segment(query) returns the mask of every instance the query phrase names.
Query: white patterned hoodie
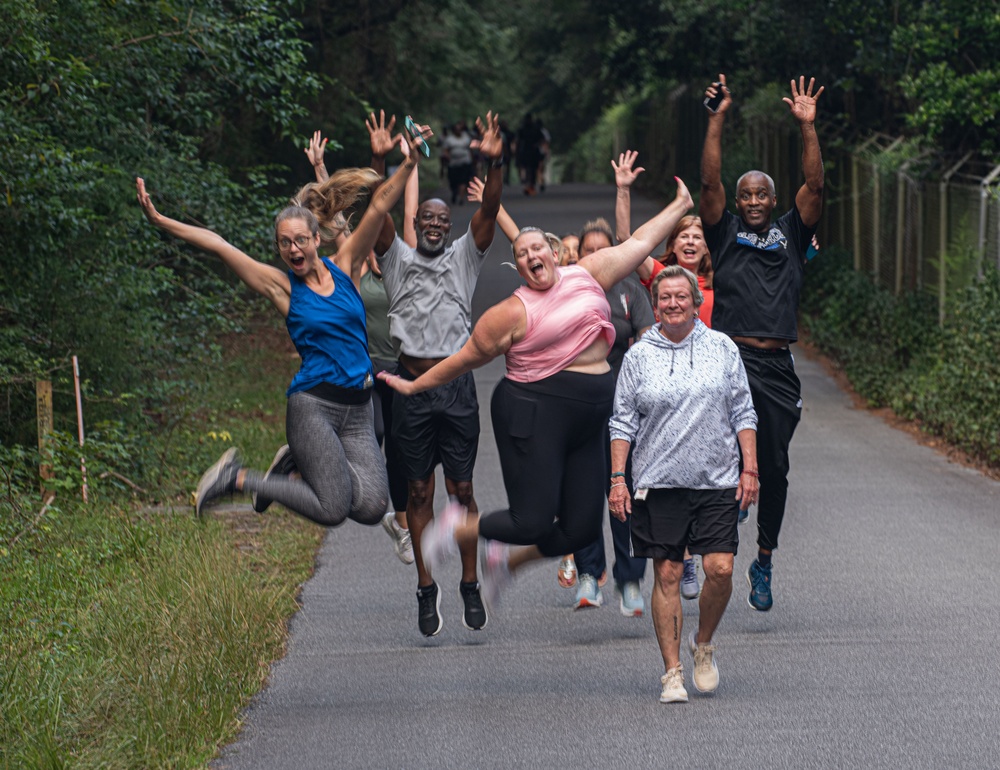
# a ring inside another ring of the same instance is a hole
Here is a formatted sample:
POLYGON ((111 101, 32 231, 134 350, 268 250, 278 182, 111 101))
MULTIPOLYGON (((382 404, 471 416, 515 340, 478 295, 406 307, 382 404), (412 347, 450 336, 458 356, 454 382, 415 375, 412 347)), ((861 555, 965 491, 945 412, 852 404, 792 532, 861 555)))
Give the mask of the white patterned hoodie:
POLYGON ((694 329, 684 340, 676 344, 661 334, 658 325, 653 327, 626 353, 616 388, 614 410, 610 423, 610 438, 627 440, 634 446, 632 469, 634 488, 728 489, 737 487, 739 474, 738 432, 756 428, 757 421, 743 364, 736 345, 728 336, 710 329, 696 318, 694 329))

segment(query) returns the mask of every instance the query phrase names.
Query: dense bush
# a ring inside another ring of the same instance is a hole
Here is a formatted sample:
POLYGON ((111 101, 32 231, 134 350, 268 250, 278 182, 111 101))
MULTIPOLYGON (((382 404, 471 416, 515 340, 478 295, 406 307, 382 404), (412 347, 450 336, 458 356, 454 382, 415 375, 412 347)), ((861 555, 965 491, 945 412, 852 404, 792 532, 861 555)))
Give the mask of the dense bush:
POLYGON ((916 293, 896 297, 853 269, 849 253, 831 247, 808 266, 802 303, 803 323, 812 341, 841 365, 857 392, 873 406, 891 406, 899 415, 922 422, 923 426, 991 465, 1000 465, 1000 334, 1000 275, 995 267, 988 267, 985 276, 953 299, 945 326, 938 326, 935 303, 916 293))

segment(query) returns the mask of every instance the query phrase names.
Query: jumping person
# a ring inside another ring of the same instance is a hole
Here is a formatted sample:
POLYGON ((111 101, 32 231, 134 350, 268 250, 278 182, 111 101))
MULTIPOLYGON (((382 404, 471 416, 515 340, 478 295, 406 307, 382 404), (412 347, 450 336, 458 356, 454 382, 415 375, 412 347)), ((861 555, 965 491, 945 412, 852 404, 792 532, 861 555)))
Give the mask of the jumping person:
MULTIPOLYGON (((480 154, 491 161, 481 205, 472 218, 468 231, 452 244, 450 207, 436 198, 421 203, 414 218, 418 245, 411 247, 398 237, 389 219, 374 246, 389 301, 390 334, 399 359, 398 375, 414 380, 463 346, 471 334, 471 303, 479 273, 493 239, 503 185, 501 161, 502 143, 497 116, 488 112, 485 124, 477 119, 483 137, 478 146, 480 154)), ((415 397, 393 399, 393 431, 408 484, 407 516, 417 568, 418 627, 425 636, 434 636, 442 629, 439 588, 420 553, 421 533, 433 517, 434 467, 441 462, 449 494, 470 511, 477 511, 473 494, 473 473, 480 433, 478 403, 473 376, 469 374, 415 397)), ((482 602, 477 574, 475 540, 464 547, 460 593, 464 603, 463 624, 470 629, 481 629, 488 621, 488 613, 482 602)))
POLYGON ((431 133, 422 126, 417 137, 409 140, 410 156, 387 182, 372 169, 348 169, 339 172, 323 183, 306 185, 296 199, 308 201, 320 211, 320 218, 304 205, 288 205, 275 220, 275 246, 288 272, 255 260, 208 229, 187 225, 157 212, 141 178, 137 180, 137 197, 150 223, 204 251, 215 254, 251 288, 269 300, 286 320, 287 329, 303 361, 288 390, 286 429, 290 450, 302 479, 274 474, 265 479, 258 472, 244 468, 237 450, 230 448, 199 482, 195 505, 198 516, 217 497, 238 492, 259 492, 318 524, 335 527, 349 518, 367 525, 377 524, 386 510, 388 494, 385 466, 374 435, 371 396, 373 376, 367 350, 363 307, 357 287, 363 263, 417 163, 419 145, 431 133), (343 210, 359 201, 374 187, 369 204, 357 227, 333 258, 321 258, 318 253, 323 233, 331 239, 342 228, 336 223, 343 210))
POLYGON ((539 228, 524 228, 512 246, 518 272, 527 284, 484 313, 464 347, 414 380, 387 374, 378 375, 406 395, 439 386, 504 354, 508 373, 497 385, 492 398, 492 419, 510 508, 481 517, 463 514, 458 507, 449 507, 435 526, 424 532, 424 558, 433 563, 443 556, 476 544, 480 535, 487 539, 482 558, 484 597, 493 604, 514 570, 535 559, 560 557, 594 541, 602 524, 607 450, 604 439, 613 399, 613 377, 606 357, 614 339, 606 291, 632 272, 673 227, 693 202, 680 179, 675 200, 622 244, 600 250, 568 268, 557 267, 553 244, 539 228), (508 544, 526 546, 512 551, 508 544))
POLYGON ((772 607, 772 553, 777 546, 787 498, 790 442, 802 413, 801 387, 788 346, 797 340, 796 318, 806 253, 823 209, 824 171, 815 124, 817 100, 825 88, 815 90, 815 79, 791 81, 791 96, 783 99, 800 128, 802 139, 802 168, 805 181, 796 194, 791 210, 772 223, 772 214, 777 204, 773 179, 760 170, 748 171, 737 180, 735 202, 739 217, 726 210, 726 198, 721 179, 723 123, 733 100, 721 73, 717 84, 710 85, 705 94, 713 98, 721 88, 723 97, 717 111, 709 115, 701 163, 702 189, 699 209, 713 263, 715 300, 713 328, 728 335, 737 343, 746 371, 759 422, 757 436, 761 494, 757 514, 759 551, 748 571, 749 603, 755 610, 766 611, 772 607))

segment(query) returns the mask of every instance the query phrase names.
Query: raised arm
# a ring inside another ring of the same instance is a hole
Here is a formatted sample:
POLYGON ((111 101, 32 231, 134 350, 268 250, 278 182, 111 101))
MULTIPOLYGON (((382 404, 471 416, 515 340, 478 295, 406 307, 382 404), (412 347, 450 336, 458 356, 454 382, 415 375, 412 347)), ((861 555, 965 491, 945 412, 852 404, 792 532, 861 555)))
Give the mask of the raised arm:
POLYGON ((493 240, 497 218, 499 212, 503 186, 503 170, 502 165, 503 141, 499 126, 499 117, 490 111, 487 115, 485 123, 477 117, 476 124, 482 138, 471 145, 478 150, 480 155, 490 162, 480 207, 472 217, 471 228, 477 249, 484 251, 489 247, 493 240))
POLYGON ((376 171, 384 176, 386 171, 385 158, 402 139, 402 135, 398 134, 394 137, 392 133, 396 120, 394 115, 389 118, 388 126, 386 123, 384 110, 380 110, 379 117, 373 112, 366 119, 365 124, 370 136, 370 141, 372 154, 371 167, 376 171))
MULTIPOLYGON (((322 183, 330 177, 326 168, 324 157, 328 139, 322 138, 322 132, 318 129, 312 136, 308 147, 304 150, 314 170, 317 183, 322 183)), ((350 233, 349 228, 342 214, 337 214, 333 223, 340 229, 334 239, 335 247, 339 250, 343 245, 350 233)))
POLYGON ((602 249, 580 260, 579 265, 586 268, 606 291, 636 269, 661 241, 667 237, 680 219, 693 205, 689 191, 681 178, 675 177, 677 184, 677 193, 674 200, 657 215, 637 229, 629 239, 615 246, 602 249))
POLYGON ((217 234, 207 229, 186 224, 160 214, 153 205, 142 178, 136 178, 137 199, 145 215, 151 224, 203 251, 216 255, 250 288, 271 301, 284 317, 288 314, 291 287, 287 275, 275 267, 259 262, 230 244, 217 234))
POLYGON ((386 372, 379 373, 378 377, 386 382, 391 387, 404 395, 410 395, 445 384, 464 374, 489 362, 498 356, 506 353, 515 342, 524 336, 527 321, 523 303, 516 297, 511 296, 490 308, 483 314, 473 330, 471 337, 458 352, 441 361, 415 380, 411 381, 386 372))
MULTIPOLYGON (((496 219, 497 224, 505 236, 513 243, 519 233, 519 228, 503 206, 500 204, 496 219)), ((477 177, 473 177, 470 181, 467 187, 467 197, 470 202, 481 202, 483 197, 484 183, 477 177)))
POLYGON ((824 89, 822 85, 814 94, 815 78, 811 78, 806 87, 804 77, 800 76, 799 83, 791 80, 791 98, 786 97, 782 100, 788 104, 792 115, 799 124, 803 142, 802 165, 805 182, 796 195, 796 206, 804 224, 810 227, 815 226, 819 220, 822 212, 824 183, 824 172, 818 137, 815 130, 816 106, 818 100, 824 89))
POLYGON ((732 103, 732 98, 726 83, 725 74, 719 74, 719 85, 712 84, 706 91, 706 96, 713 97, 717 95, 717 87, 722 89, 723 99, 715 113, 709 112, 708 122, 701 161, 701 192, 699 212, 704 227, 708 228, 718 223, 722 218, 726 205, 724 188, 721 179, 722 150, 721 143, 725 114, 732 103))
POLYGON ((409 156, 399 166, 394 174, 376 189, 363 216, 357 227, 334 258, 339 268, 348 273, 355 281, 359 280, 363 263, 377 242, 381 243, 385 235, 386 221, 391 227, 391 220, 388 213, 401 196, 409 176, 417 166, 420 153, 416 148, 433 134, 428 126, 418 126, 420 134, 416 137, 403 137, 409 146, 409 156))
MULTIPOLYGON (((415 168, 407 180, 404 191, 403 240, 410 248, 415 248, 417 243, 417 236, 415 224, 416 213, 419 206, 419 169, 415 168)), ((408 142, 400 141, 399 145, 404 157, 408 159, 410 151, 408 142)))
POLYGON ((631 225, 630 221, 631 209, 630 188, 637 178, 645 169, 641 167, 632 169, 637 158, 637 152, 628 150, 620 154, 617 165, 614 159, 610 160, 614 170, 617 192, 615 210, 616 237, 619 242, 627 241, 631 234, 631 225))

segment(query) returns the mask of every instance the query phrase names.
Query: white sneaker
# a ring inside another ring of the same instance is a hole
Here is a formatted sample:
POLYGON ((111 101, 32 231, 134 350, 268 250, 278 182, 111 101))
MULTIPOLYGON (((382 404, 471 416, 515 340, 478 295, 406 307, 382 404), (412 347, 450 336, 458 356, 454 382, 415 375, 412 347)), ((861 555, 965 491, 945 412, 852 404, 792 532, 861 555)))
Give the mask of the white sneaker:
POLYGON ((575 562, 572 556, 566 556, 560 561, 557 574, 557 579, 560 586, 567 588, 574 586, 577 580, 577 572, 575 562))
POLYGON ((641 594, 639 583, 635 581, 630 581, 620 585, 620 610, 622 615, 628 617, 642 617, 645 607, 643 598, 641 594))
POLYGON ((662 687, 661 694, 659 699, 661 703, 688 702, 688 694, 684 686, 683 669, 682 665, 679 664, 665 673, 661 678, 661 683, 662 687))
POLYGON ((697 565, 693 557, 683 561, 683 572, 680 589, 682 598, 689 600, 697 599, 700 594, 697 565))
POLYGON ((396 519, 396 513, 393 511, 388 511, 382 519, 382 525, 385 530, 393 540, 394 549, 399 559, 405 564, 412 564, 414 561, 414 556, 411 538, 409 530, 400 526, 396 519))
POLYGON ((694 658, 693 683, 698 692, 704 694, 713 693, 719 685, 719 672, 717 664, 714 659, 715 646, 710 643, 700 644, 696 643, 697 631, 693 630, 689 636, 689 648, 694 658))
POLYGON ((480 544, 480 577, 481 597, 491 613, 498 605, 502 594, 513 581, 513 576, 509 567, 509 561, 510 549, 508 545, 494 540, 482 540, 480 544))
POLYGON ((466 508, 458 503, 455 498, 451 498, 443 510, 424 529, 421 535, 421 548, 424 562, 427 568, 432 571, 444 558, 456 556, 460 553, 458 544, 455 538, 455 530, 466 514, 466 508))

